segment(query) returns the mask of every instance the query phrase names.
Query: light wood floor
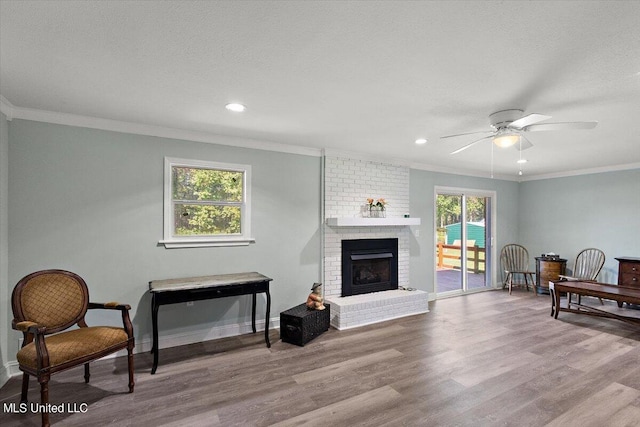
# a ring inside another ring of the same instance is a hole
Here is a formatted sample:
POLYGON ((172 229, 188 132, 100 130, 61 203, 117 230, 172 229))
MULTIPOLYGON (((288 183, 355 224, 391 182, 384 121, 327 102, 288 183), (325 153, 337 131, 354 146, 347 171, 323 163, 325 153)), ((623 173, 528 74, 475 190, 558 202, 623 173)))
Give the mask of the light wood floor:
MULTIPOLYGON (((158 373, 150 376, 151 358, 148 354, 136 354, 136 385, 134 394, 127 394, 126 364, 122 358, 96 362, 93 366, 91 384, 84 384, 82 368, 55 375, 50 384, 51 403, 88 403, 87 414, 52 414, 52 422, 60 426, 98 426, 110 424, 140 426, 266 426, 270 425, 369 426, 640 426, 640 328, 616 320, 562 313, 557 321, 550 317, 550 298, 516 289, 511 297, 506 291, 496 291, 440 300, 431 304, 429 313, 346 331, 330 330, 302 348, 279 341, 277 330, 272 332, 272 349, 265 348, 262 334, 230 338, 177 348, 162 350, 158 373)), ((39 415, 0 414, 1 426, 39 426, 39 415)), ((19 401, 20 378, 12 378, 0 391, 0 404, 19 401)), ((38 384, 32 379, 30 397, 39 402, 38 384)))

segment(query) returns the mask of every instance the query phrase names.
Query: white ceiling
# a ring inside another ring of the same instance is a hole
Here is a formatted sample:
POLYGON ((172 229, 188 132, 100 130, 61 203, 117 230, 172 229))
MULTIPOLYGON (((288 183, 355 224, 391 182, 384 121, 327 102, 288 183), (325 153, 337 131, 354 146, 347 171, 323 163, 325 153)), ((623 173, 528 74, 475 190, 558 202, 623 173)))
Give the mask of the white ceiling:
MULTIPOLYGON (((255 145, 274 143, 351 152, 382 159, 392 159, 418 167, 484 176, 490 176, 492 146, 487 140, 455 156, 448 153, 479 137, 474 135, 441 140, 439 136, 489 129, 488 114, 511 107, 548 115, 555 121, 599 121, 597 129, 527 133, 534 147, 525 151, 524 179, 640 166, 640 1, 375 1, 188 1, 0 1, 0 93, 19 115, 40 110, 255 140, 255 145), (227 112, 223 106, 230 101, 245 103, 249 109, 241 114, 227 112), (426 137, 429 143, 417 147, 415 138, 426 137)), ((495 175, 517 178, 518 150, 495 148, 494 159, 495 175)))

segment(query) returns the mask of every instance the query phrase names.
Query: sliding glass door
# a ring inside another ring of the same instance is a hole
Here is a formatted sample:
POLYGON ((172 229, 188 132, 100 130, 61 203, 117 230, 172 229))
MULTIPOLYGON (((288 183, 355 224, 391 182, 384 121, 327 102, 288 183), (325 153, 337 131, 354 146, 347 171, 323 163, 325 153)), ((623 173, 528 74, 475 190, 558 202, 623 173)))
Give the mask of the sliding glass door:
POLYGON ((495 197, 493 193, 470 190, 446 188, 436 188, 436 210, 435 214, 436 244, 435 252, 436 256, 436 294, 443 296, 487 289, 491 286, 492 234, 493 225, 492 218, 492 208, 495 197))

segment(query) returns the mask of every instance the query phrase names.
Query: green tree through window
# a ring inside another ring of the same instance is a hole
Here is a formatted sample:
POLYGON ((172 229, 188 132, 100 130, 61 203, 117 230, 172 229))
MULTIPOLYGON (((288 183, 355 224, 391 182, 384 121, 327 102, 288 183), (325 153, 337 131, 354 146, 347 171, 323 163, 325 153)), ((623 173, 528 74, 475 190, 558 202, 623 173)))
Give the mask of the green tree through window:
POLYGON ((237 171, 205 169, 175 166, 172 169, 172 197, 174 205, 174 228, 176 236, 197 235, 236 235, 241 233, 241 210, 243 199, 243 171, 237 171))

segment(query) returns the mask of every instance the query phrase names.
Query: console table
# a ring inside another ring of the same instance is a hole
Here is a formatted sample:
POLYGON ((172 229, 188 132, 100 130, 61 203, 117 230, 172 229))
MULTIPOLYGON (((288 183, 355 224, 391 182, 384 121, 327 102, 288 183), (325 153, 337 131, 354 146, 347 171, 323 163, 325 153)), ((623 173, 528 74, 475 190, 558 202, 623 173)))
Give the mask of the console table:
POLYGON ((153 342, 151 352, 154 358, 151 374, 156 373, 159 356, 158 327, 158 310, 160 305, 170 304, 243 295, 252 295, 252 327, 254 334, 256 330, 256 293, 266 293, 265 340, 268 348, 270 347, 269 334, 269 325, 271 298, 269 291, 269 283, 272 279, 256 272, 244 273, 162 280, 156 280, 149 282, 149 290, 152 295, 152 314, 153 342))

